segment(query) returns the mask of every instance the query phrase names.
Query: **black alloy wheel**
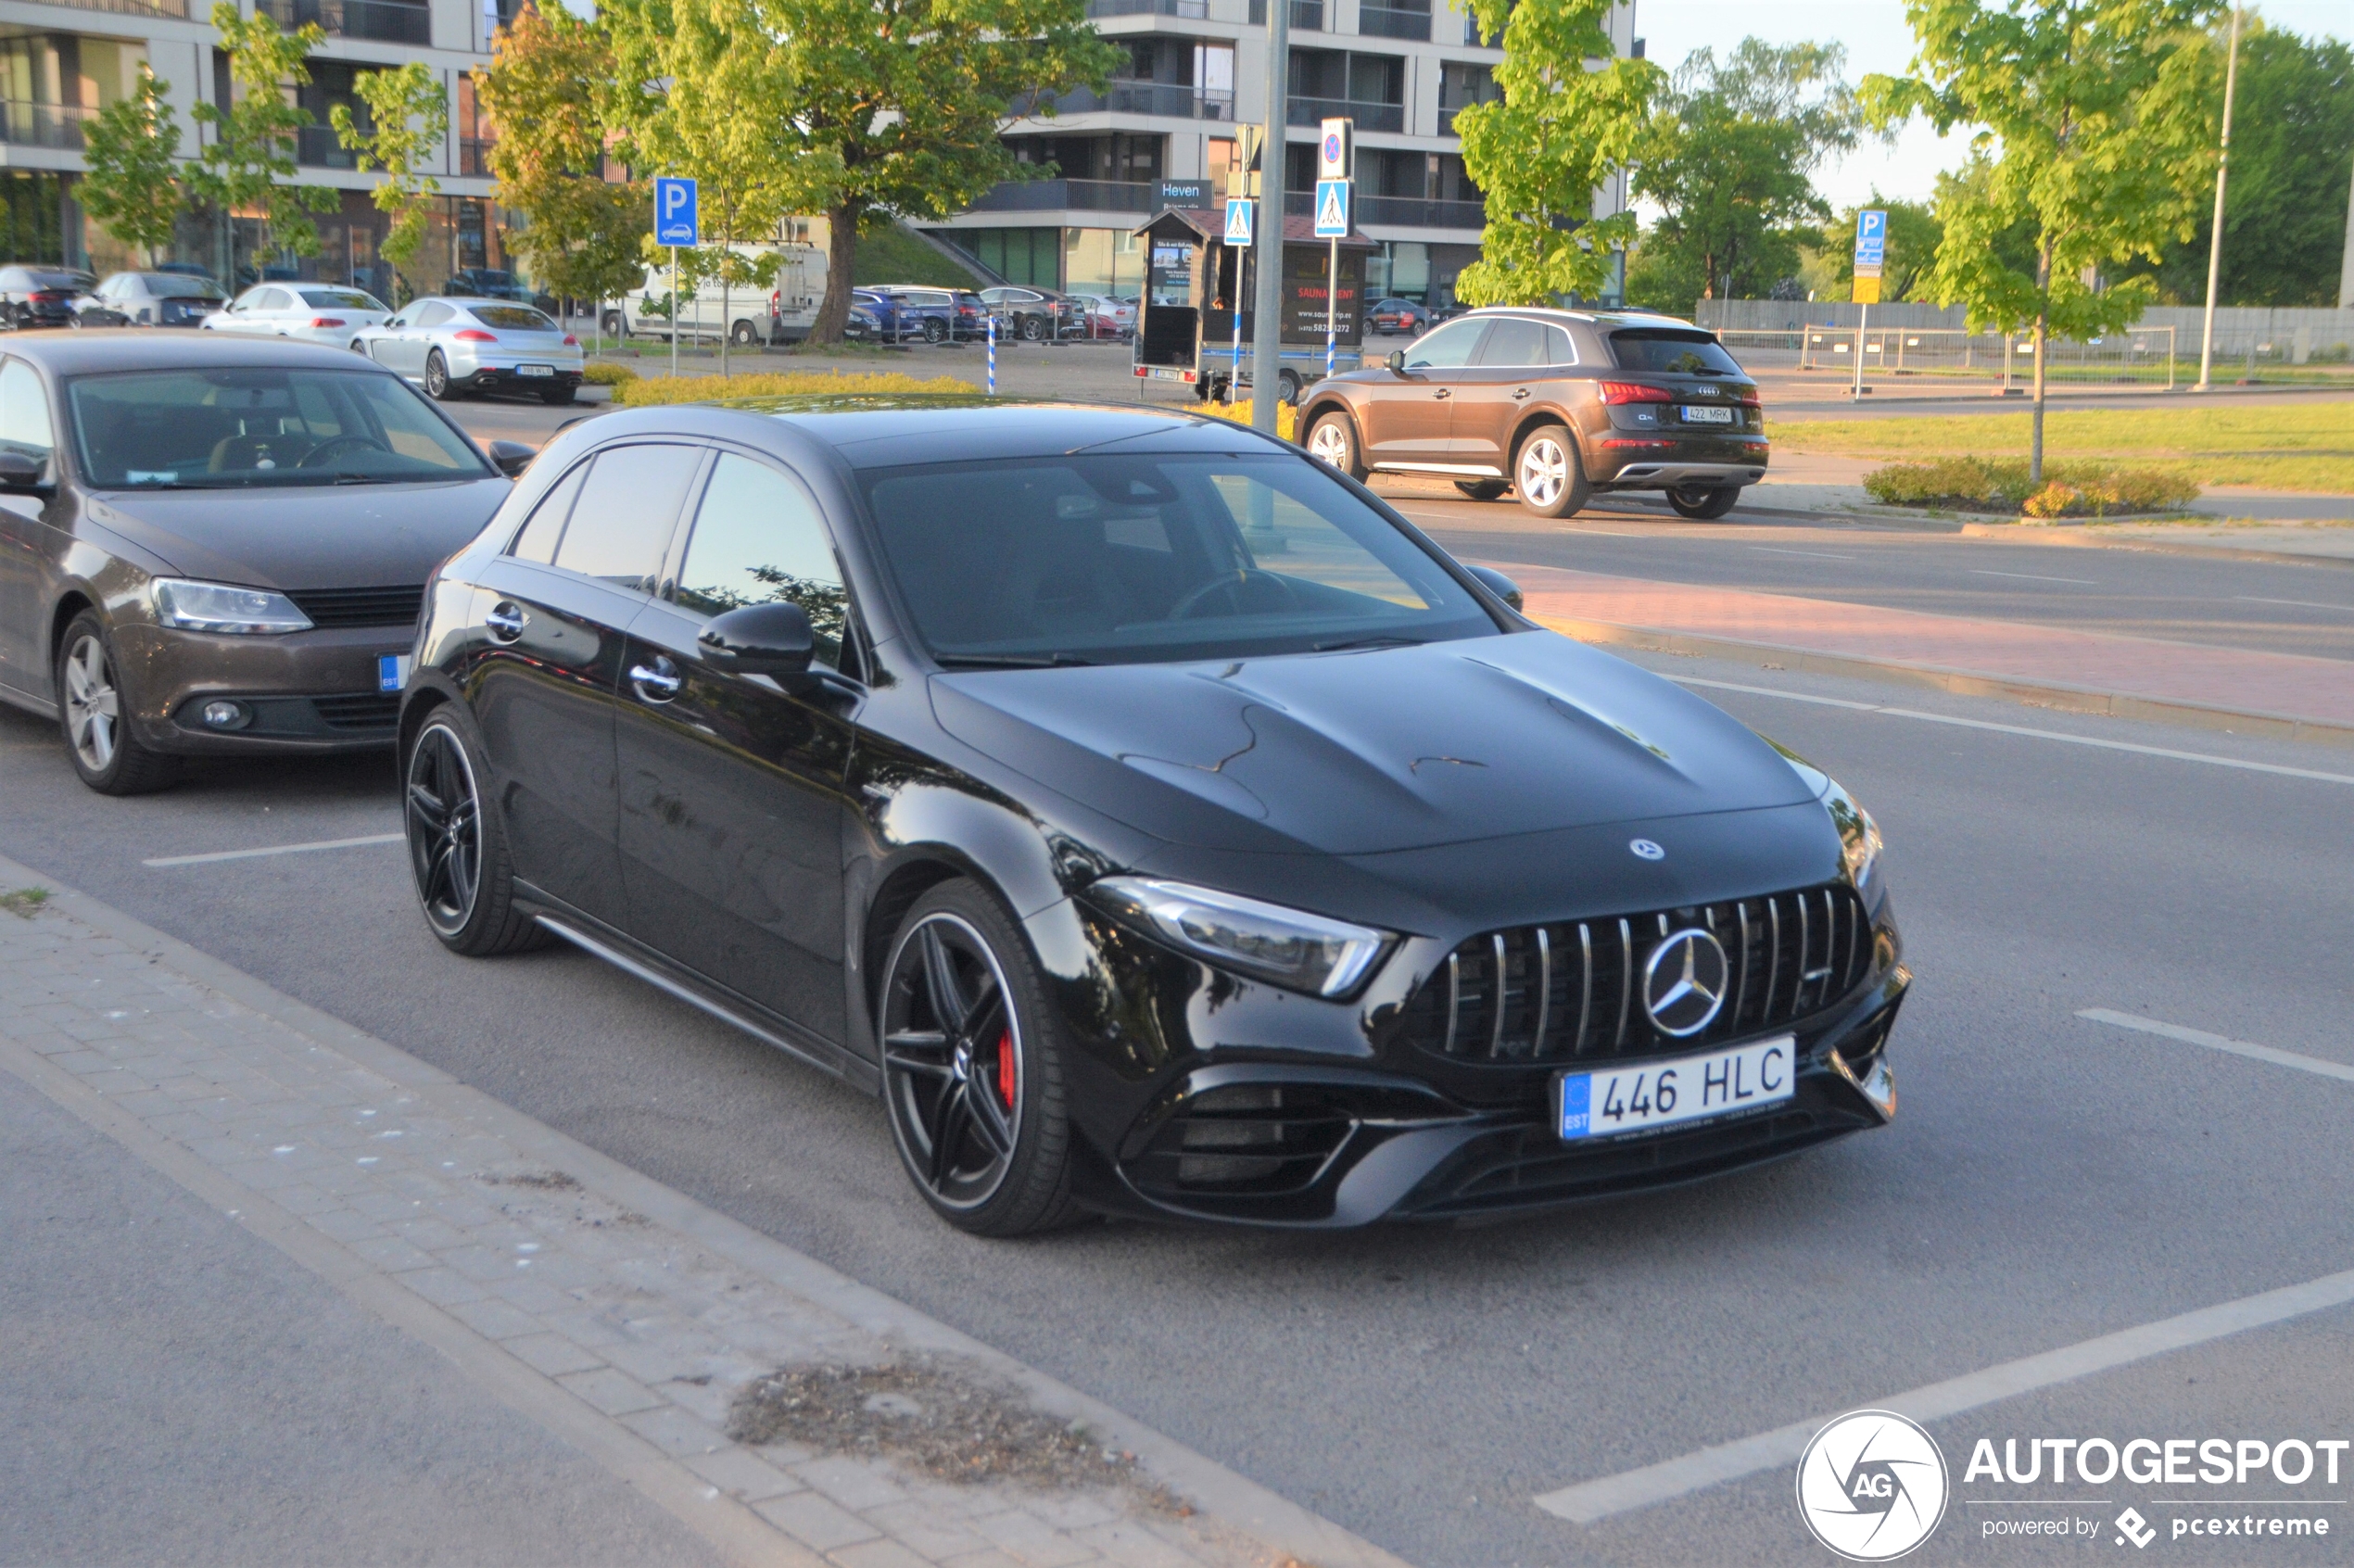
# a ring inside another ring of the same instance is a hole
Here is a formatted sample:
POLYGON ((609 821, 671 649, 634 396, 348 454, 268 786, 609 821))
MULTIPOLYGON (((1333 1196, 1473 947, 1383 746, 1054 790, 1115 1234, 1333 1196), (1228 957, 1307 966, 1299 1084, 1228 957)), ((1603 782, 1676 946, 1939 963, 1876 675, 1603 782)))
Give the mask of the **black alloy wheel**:
POLYGON ((936 345, 943 343, 949 338, 949 326, 944 321, 935 317, 924 319, 923 335, 926 342, 936 345))
POLYGON ((450 380, 446 360, 438 348, 429 351, 424 372, 424 387, 428 394, 438 400, 454 400, 461 395, 450 380))
POLYGON ((418 732, 403 768, 405 829, 421 909, 435 935, 452 951, 477 957, 543 944, 546 934, 527 917, 513 909, 512 870, 500 824, 485 809, 472 751, 448 711, 437 711, 418 732))
POLYGON ((1468 481, 1456 481, 1456 487, 1460 492, 1472 500, 1484 502, 1495 500, 1502 496, 1509 488, 1508 482, 1499 479, 1484 479, 1468 481))
POLYGON ((1687 486, 1668 488, 1665 493, 1671 506, 1680 516, 1696 520, 1715 520, 1726 516, 1739 501, 1740 487, 1729 486, 1716 487, 1687 486))
POLYGON ((919 1192, 944 1220, 970 1233, 1001 1236, 1034 1233, 1064 1222, 1069 1212, 1069 1140, 1058 1063, 1040 979, 1015 928, 990 897, 971 880, 956 880, 932 889, 910 910, 894 942, 883 981, 880 1014, 885 1094, 896 1145, 919 1192))
POLYGON ((146 748, 126 723, 130 702, 120 684, 119 670, 105 627, 95 613, 85 611, 72 620, 59 642, 55 675, 61 727, 70 759, 81 781, 99 793, 120 796, 146 793, 168 787, 179 778, 179 759, 146 748))

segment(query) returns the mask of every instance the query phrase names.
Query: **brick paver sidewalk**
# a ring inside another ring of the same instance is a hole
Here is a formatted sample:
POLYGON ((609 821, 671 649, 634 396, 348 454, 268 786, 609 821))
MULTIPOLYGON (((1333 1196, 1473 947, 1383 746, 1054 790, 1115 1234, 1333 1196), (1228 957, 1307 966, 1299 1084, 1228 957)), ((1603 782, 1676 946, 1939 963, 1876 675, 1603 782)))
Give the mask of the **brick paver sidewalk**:
MULTIPOLYGON (((1399 1568, 1386 1553, 1114 1412, 568 1139, 432 1069, 87 899, 67 892, 26 917, 0 912, 0 1065, 390 1322, 443 1353, 476 1385, 601 1462, 738 1562, 870 1568, 1280 1564, 1399 1568), (928 1393, 982 1401, 1070 1462, 1024 1470, 1040 1480, 948 1484, 913 1461, 893 1423, 922 1416, 928 1393), (805 1432, 806 1443, 742 1426, 743 1390, 777 1371, 893 1369, 905 1392, 849 1403, 848 1420, 874 1415, 850 1446, 805 1432)), ((0 891, 56 884, 0 860, 0 891)))
POLYGON ((2247 715, 2321 731, 2354 732, 2354 662, 2202 646, 2013 622, 1982 620, 1744 590, 1623 577, 1522 564, 1500 563, 1523 586, 1529 615, 1569 632, 1614 641, 1616 628, 1723 640, 1777 651, 1820 654, 1923 672, 1948 672, 2066 691, 2109 694, 2154 708, 2247 715))

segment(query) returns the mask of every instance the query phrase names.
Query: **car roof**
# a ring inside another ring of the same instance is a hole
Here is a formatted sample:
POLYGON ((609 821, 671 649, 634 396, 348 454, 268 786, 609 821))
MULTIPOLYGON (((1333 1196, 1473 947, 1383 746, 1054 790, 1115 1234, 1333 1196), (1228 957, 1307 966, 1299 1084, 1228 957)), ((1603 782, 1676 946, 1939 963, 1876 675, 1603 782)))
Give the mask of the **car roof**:
POLYGON ((348 351, 274 339, 252 339, 218 332, 95 333, 50 329, 8 334, 4 348, 57 375, 150 370, 266 367, 299 367, 390 375, 395 373, 348 351))
POLYGON ((1630 326, 1664 326, 1699 332, 1706 332, 1688 321, 1660 312, 1634 310, 1571 310, 1554 307, 1519 306, 1482 306, 1467 311, 1465 319, 1494 315, 1512 315, 1563 322, 1576 322, 1608 329, 1630 326))

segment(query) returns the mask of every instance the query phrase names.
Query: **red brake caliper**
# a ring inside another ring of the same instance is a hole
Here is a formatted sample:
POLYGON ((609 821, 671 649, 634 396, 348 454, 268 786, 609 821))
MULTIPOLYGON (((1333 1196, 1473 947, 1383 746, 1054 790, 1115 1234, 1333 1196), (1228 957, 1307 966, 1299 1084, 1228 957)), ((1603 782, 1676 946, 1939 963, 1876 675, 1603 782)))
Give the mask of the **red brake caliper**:
POLYGON ((1017 1085, 1017 1058, 1009 1027, 1001 1035, 997 1047, 997 1092, 1009 1114, 1014 1108, 1017 1085))

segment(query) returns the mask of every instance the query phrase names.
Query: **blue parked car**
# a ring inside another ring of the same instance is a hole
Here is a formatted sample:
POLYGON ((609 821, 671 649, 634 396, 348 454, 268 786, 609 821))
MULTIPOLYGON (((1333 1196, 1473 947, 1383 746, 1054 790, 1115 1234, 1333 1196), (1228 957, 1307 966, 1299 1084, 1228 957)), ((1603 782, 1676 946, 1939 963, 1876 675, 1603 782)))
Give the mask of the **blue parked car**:
POLYGON ((930 286, 901 285, 877 286, 857 292, 885 296, 893 301, 901 314, 901 329, 904 335, 920 335, 927 342, 935 344, 979 339, 986 334, 989 308, 976 292, 930 286))
POLYGON ((848 337, 896 343, 909 335, 921 335, 921 320, 912 309, 904 307, 891 296, 873 289, 854 288, 846 332, 848 337))

